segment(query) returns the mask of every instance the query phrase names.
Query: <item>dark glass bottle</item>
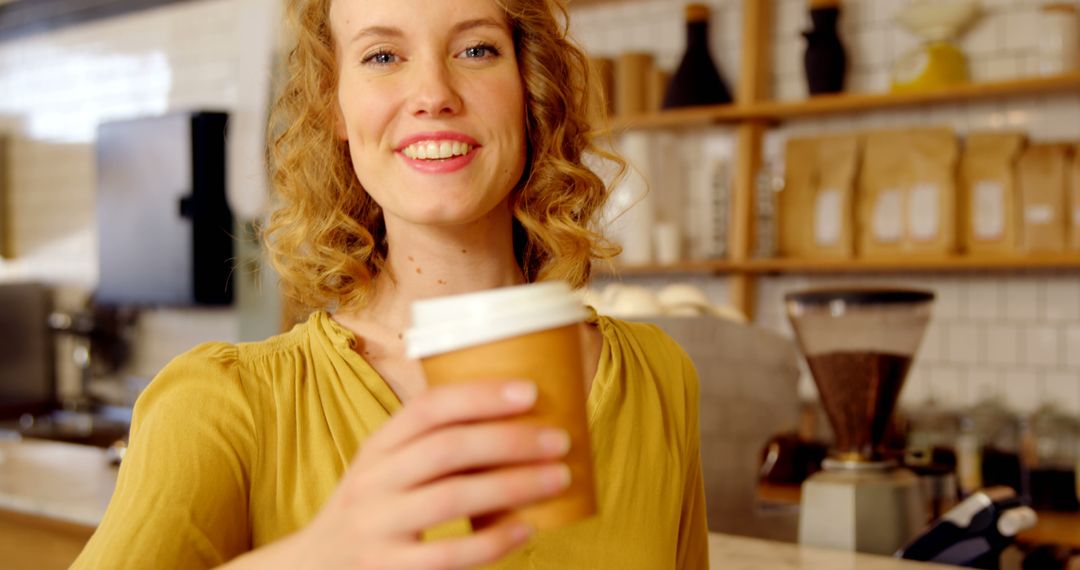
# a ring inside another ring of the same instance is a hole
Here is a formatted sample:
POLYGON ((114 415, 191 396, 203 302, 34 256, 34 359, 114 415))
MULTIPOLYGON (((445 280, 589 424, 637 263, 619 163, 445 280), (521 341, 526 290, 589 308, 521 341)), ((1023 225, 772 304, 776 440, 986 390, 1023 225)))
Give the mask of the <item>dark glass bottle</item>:
POLYGON ((846 51, 838 35, 837 24, 840 13, 838 6, 813 8, 810 13, 814 28, 803 33, 807 43, 804 60, 807 83, 810 94, 838 93, 844 90, 847 61, 846 51))
POLYGON ((679 107, 707 105, 730 103, 732 99, 729 89, 723 80, 710 54, 708 38, 709 8, 702 4, 691 4, 686 6, 686 50, 667 88, 662 106, 665 109, 679 107))

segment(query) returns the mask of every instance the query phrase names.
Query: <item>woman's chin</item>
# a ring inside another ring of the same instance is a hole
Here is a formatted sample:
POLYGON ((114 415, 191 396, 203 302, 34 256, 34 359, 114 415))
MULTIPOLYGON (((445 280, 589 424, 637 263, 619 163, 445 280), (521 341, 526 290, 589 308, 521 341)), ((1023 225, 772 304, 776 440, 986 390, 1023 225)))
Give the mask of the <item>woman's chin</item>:
POLYGON ((431 212, 413 217, 408 224, 413 229, 429 229, 433 231, 450 233, 455 232, 471 232, 494 226, 503 226, 503 221, 491 211, 465 210, 445 210, 436 212, 431 212))

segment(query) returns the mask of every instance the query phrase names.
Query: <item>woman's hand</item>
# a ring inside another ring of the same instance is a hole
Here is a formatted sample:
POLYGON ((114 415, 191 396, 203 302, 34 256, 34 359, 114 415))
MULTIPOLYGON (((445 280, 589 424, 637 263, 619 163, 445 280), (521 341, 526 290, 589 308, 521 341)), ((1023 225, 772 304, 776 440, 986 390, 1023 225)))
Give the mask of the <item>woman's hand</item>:
POLYGON ((298 567, 368 569, 450 569, 465 568, 498 560, 526 542, 532 531, 525 523, 498 523, 464 537, 421 542, 421 531, 449 520, 500 512, 553 496, 568 487, 570 470, 557 460, 570 448, 566 431, 506 421, 511 417, 531 409, 536 399, 536 385, 526 382, 481 382, 431 389, 412 401, 366 441, 327 505, 308 526, 288 539, 298 567))

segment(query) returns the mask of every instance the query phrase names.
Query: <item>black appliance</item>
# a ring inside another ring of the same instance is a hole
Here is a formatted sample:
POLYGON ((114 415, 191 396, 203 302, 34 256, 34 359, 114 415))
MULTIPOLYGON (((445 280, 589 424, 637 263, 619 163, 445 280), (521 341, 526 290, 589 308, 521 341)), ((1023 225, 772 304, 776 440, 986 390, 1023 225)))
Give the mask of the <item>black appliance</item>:
POLYGON ((16 418, 26 414, 38 414, 53 410, 57 400, 54 366, 55 361, 52 335, 48 328, 47 320, 52 308, 52 296, 50 290, 42 285, 30 283, 0 283, 0 419, 16 418))
POLYGON ((97 223, 99 231, 99 286, 95 295, 96 303, 122 305, 230 305, 234 299, 230 276, 233 266, 233 218, 226 200, 226 145, 227 113, 197 112, 105 123, 99 126, 96 150, 97 176, 97 223))

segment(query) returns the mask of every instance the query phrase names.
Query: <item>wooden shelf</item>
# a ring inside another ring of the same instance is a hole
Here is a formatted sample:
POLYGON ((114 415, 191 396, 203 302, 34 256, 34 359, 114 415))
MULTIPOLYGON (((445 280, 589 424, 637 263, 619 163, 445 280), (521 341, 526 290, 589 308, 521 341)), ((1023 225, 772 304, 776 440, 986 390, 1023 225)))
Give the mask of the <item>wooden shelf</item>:
POLYGON ((736 123, 744 120, 748 117, 746 108, 732 104, 713 106, 690 107, 625 117, 612 117, 612 126, 615 131, 652 129, 683 127, 706 126, 719 123, 736 123))
POLYGON ((1022 532, 1017 536, 1017 540, 1029 544, 1057 544, 1080 548, 1080 513, 1067 513, 1043 511, 1038 511, 1038 523, 1031 529, 1022 532))
POLYGON ((884 259, 786 259, 752 260, 739 264, 739 270, 752 273, 820 273, 909 272, 996 271, 1043 269, 1071 269, 1080 268, 1080 253, 1065 254, 1039 254, 1008 256, 964 256, 892 258, 884 259))
POLYGON ((814 97, 804 101, 788 103, 782 102, 765 102, 752 105, 746 117, 772 120, 780 120, 829 114, 846 113, 935 104, 941 104, 1027 95, 1040 95, 1061 92, 1075 92, 1080 90, 1080 72, 1062 75, 1043 77, 1033 77, 994 82, 972 83, 940 90, 915 93, 903 93, 845 94, 814 97))
POLYGON ((1035 254, 1020 256, 970 256, 920 257, 892 259, 761 259, 738 262, 722 261, 712 261, 682 262, 670 265, 651 264, 647 265, 617 266, 612 269, 597 269, 600 274, 634 275, 699 273, 712 275, 729 274, 868 273, 897 273, 999 271, 1063 269, 1080 269, 1080 253, 1065 253, 1061 254, 1035 254))
POLYGON ((710 261, 684 261, 673 264, 658 264, 612 265, 599 263, 592 268, 597 275, 659 275, 690 274, 711 275, 733 273, 738 272, 739 264, 720 260, 710 261))
POLYGON ((620 4, 624 4, 638 2, 642 2, 645 0, 568 0, 568 4, 569 8, 589 7, 601 5, 620 4))
POLYGON ((834 114, 852 113, 927 105, 942 104, 1028 95, 1040 95, 1056 93, 1080 92, 1080 72, 1055 76, 1025 78, 994 82, 972 83, 940 90, 914 93, 851 93, 818 96, 804 100, 787 102, 769 101, 743 105, 729 105, 688 108, 612 119, 615 130, 687 127, 750 121, 772 122, 834 114))

